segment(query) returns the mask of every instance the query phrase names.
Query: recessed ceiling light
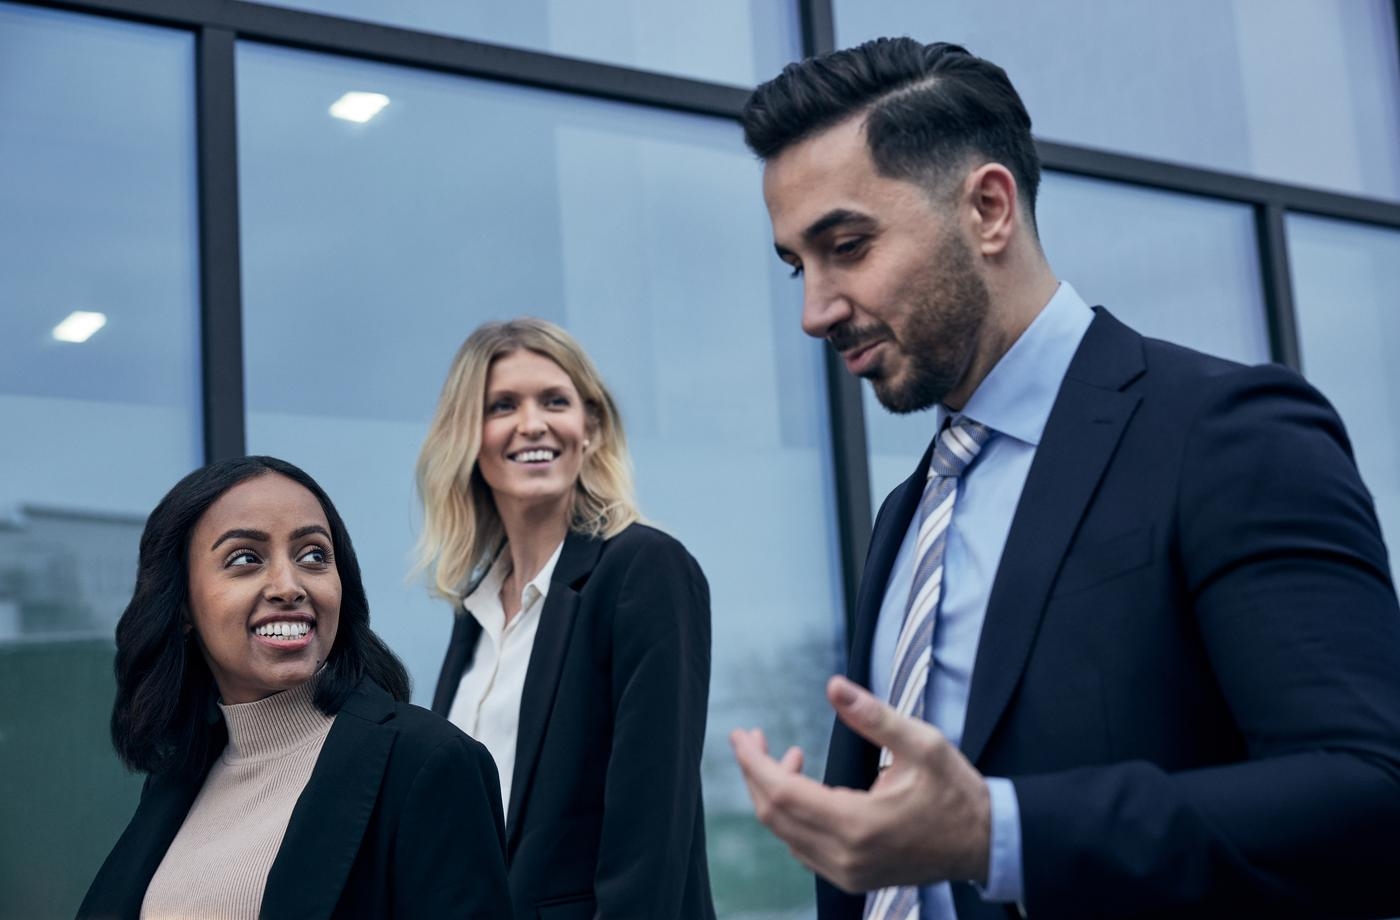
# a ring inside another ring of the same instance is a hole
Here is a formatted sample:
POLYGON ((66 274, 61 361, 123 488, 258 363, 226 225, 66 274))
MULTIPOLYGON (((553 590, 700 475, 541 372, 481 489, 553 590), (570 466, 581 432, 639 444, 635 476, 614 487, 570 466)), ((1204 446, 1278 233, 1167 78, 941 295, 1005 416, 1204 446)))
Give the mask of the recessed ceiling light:
POLYGON ((390 101, 388 97, 380 93, 357 92, 347 92, 329 107, 329 113, 336 118, 357 123, 366 123, 377 115, 390 101))
POLYGON ((104 327, 107 321, 105 314, 99 312, 75 311, 52 329, 52 337, 60 342, 83 343, 99 330, 104 327))

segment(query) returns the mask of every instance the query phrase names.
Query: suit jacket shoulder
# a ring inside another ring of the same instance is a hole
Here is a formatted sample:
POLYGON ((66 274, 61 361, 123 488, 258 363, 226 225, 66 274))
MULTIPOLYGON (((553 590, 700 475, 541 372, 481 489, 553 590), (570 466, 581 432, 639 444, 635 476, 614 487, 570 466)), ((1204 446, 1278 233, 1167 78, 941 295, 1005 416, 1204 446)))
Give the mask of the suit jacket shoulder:
MULTIPOLYGON (((448 917, 494 918, 508 913, 499 783, 488 752, 449 723, 417 707, 397 702, 366 678, 339 709, 308 782, 292 810, 284 838, 269 872, 260 915, 265 918, 448 917)), ((138 917, 145 890, 205 780, 203 774, 150 779, 134 817, 91 886, 78 917, 138 917)))

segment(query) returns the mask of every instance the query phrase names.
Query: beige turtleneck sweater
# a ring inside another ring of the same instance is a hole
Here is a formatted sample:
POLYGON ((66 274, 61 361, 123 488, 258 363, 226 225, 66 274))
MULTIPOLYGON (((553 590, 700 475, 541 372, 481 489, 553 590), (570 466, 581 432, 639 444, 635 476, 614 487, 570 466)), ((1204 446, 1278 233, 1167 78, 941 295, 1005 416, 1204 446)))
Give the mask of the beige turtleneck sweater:
POLYGON ((251 704, 219 705, 228 728, 229 742, 211 771, 146 891, 140 917, 144 920, 197 917, 212 920, 257 920, 267 877, 279 849, 294 806, 306 784, 334 719, 314 707, 314 680, 251 704))

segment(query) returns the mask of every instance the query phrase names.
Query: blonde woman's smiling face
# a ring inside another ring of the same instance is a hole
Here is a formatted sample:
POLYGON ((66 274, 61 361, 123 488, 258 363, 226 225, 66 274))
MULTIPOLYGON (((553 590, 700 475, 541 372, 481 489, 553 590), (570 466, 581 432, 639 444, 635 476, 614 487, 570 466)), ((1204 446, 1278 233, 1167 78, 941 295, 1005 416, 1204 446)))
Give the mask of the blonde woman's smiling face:
POLYGON ((534 510, 555 506, 565 514, 582 468, 588 437, 588 416, 581 396, 569 375, 550 358, 522 348, 495 359, 488 372, 484 397, 482 441, 477 464, 482 476, 491 489, 498 506, 509 505, 534 510))

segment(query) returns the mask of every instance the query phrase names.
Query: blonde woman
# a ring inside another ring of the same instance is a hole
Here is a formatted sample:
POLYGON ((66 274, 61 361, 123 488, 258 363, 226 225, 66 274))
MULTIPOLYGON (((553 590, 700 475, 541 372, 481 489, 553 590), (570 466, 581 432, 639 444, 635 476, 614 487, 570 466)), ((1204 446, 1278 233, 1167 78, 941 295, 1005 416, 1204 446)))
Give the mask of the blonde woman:
POLYGON ((526 318, 480 326, 456 354, 418 462, 417 483, 425 511, 421 561, 437 593, 454 605, 455 623, 432 707, 485 745, 498 763, 506 812, 509 883, 516 916, 523 918, 714 918, 704 844, 700 773, 710 669, 710 616, 707 584, 698 564, 676 540, 639 522, 621 419, 597 371, 576 341, 553 323, 526 318))

